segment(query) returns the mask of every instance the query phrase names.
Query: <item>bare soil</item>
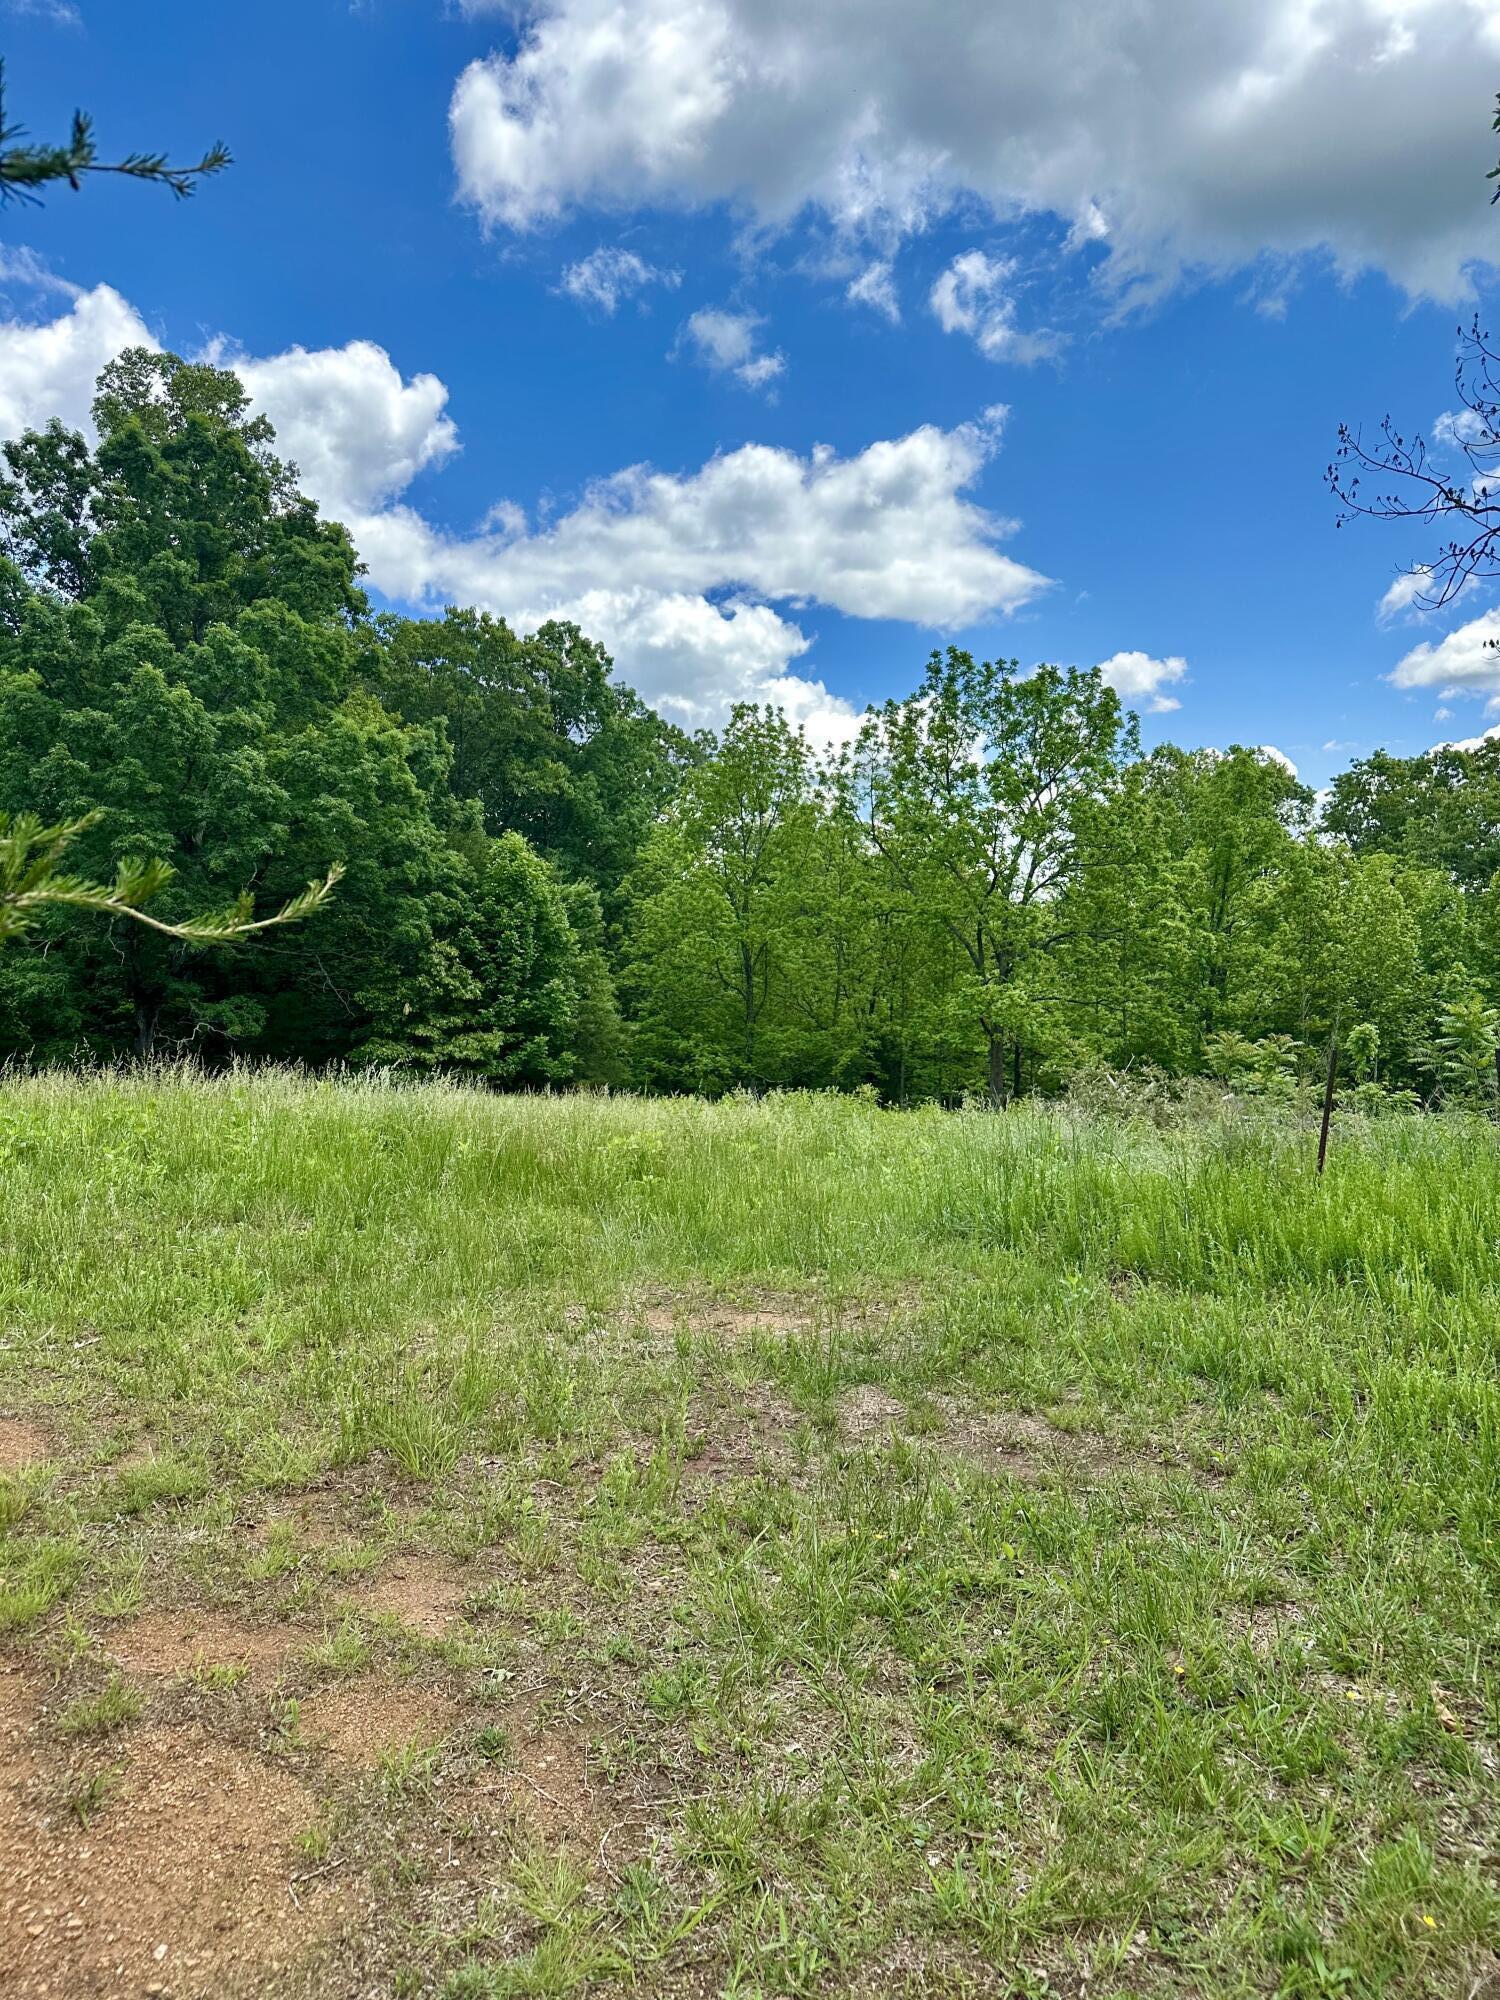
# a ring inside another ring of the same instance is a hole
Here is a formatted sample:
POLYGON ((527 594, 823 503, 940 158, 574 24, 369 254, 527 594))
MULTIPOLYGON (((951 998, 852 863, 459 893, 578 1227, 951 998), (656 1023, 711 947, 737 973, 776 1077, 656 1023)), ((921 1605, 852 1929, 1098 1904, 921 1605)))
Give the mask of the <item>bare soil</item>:
POLYGON ((475 1584, 452 1563, 441 1558, 412 1554, 393 1558, 380 1576, 352 1600, 363 1612, 395 1617, 409 1629, 429 1638, 440 1638, 461 1618, 463 1601, 475 1584))
POLYGON ((37 1424, 21 1418, 0 1416, 0 1474, 16 1474, 55 1455, 49 1437, 37 1424))
POLYGON ((21 1673, 0 1671, 0 1989, 16 2000, 94 2000, 94 1996, 157 1995, 189 2000, 238 1992, 274 1992, 281 1973, 329 1935, 341 1918, 343 1898, 336 1881, 303 1880, 293 1841, 314 1816, 316 1800, 301 1780, 195 1728, 145 1728, 69 1757, 40 1737, 36 1696, 21 1673), (83 1811, 74 1805, 95 1776, 106 1781, 83 1811))
POLYGON ((300 1733, 304 1742, 354 1766, 375 1766, 381 1757, 415 1741, 429 1746, 439 1744, 453 1729, 459 1712, 453 1702, 426 1689, 394 1686, 369 1677, 337 1684, 301 1703, 300 1733))
POLYGON ((109 1632, 106 1650, 118 1663, 134 1673, 172 1678, 205 1667, 245 1668, 255 1681, 272 1679, 306 1637, 289 1627, 255 1627, 228 1616, 201 1609, 150 1611, 109 1632))

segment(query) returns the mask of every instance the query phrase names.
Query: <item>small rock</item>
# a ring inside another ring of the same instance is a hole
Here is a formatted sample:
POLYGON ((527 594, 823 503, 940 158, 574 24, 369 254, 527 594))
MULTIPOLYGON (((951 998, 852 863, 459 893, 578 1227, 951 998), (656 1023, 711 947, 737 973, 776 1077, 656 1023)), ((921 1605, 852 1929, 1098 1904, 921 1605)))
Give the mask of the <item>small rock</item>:
POLYGON ((164 1961, 167 1955, 168 1949, 167 1943, 163 1942, 157 1944, 153 1952, 153 1959, 158 1964, 164 1961))

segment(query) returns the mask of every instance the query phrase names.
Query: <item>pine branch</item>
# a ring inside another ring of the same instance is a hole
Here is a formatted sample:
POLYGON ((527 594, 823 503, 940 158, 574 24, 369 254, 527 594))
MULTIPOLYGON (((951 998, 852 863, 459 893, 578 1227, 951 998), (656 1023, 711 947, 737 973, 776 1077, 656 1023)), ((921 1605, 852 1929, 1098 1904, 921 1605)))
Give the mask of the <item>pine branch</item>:
POLYGON ((76 192, 81 186, 83 175, 112 174, 163 185, 178 199, 190 197, 199 180, 219 172, 232 163, 229 149, 218 141, 195 164, 176 166, 169 164, 164 153, 133 152, 117 163, 99 161, 90 116, 75 110, 67 145, 29 145, 18 143, 25 138, 25 127, 4 121, 4 63, 0 60, 0 207, 14 200, 35 205, 41 201, 36 189, 64 181, 76 192))
POLYGON ((34 815, 10 816, 0 812, 0 944, 28 929, 40 909, 50 906, 72 907, 136 921, 160 934, 194 945, 224 944, 305 918, 328 901, 344 869, 335 863, 322 881, 312 881, 271 916, 255 920, 249 895, 242 895, 230 909, 171 924, 153 916, 141 907, 174 879, 171 865, 155 858, 122 860, 110 885, 59 872, 59 863, 70 842, 99 819, 97 813, 45 828, 34 815))

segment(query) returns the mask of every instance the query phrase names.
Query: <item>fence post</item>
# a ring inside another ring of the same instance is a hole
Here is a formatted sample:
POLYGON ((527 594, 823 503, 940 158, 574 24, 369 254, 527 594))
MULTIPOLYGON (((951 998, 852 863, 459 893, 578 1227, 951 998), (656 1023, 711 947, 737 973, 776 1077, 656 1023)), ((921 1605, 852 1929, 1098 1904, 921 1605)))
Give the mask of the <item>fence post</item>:
MULTIPOLYGON (((1317 1173, 1322 1176, 1325 1167, 1334 1097, 1338 1051, 1337 1024, 1331 1034, 1317 1161, 1317 1173)), ((1500 1071, 1500 1051, 1497 1051, 1497 1071, 1500 1071)))

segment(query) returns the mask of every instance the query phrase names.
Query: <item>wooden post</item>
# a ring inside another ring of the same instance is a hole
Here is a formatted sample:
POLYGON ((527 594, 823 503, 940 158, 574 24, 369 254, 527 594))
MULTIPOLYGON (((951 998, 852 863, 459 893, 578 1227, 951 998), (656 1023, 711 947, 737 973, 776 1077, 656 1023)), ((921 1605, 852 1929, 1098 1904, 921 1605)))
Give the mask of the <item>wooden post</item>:
POLYGON ((1331 1035, 1317 1161, 1317 1173, 1322 1176, 1325 1167, 1334 1097, 1338 1052, 1337 1023, 1331 1035))

